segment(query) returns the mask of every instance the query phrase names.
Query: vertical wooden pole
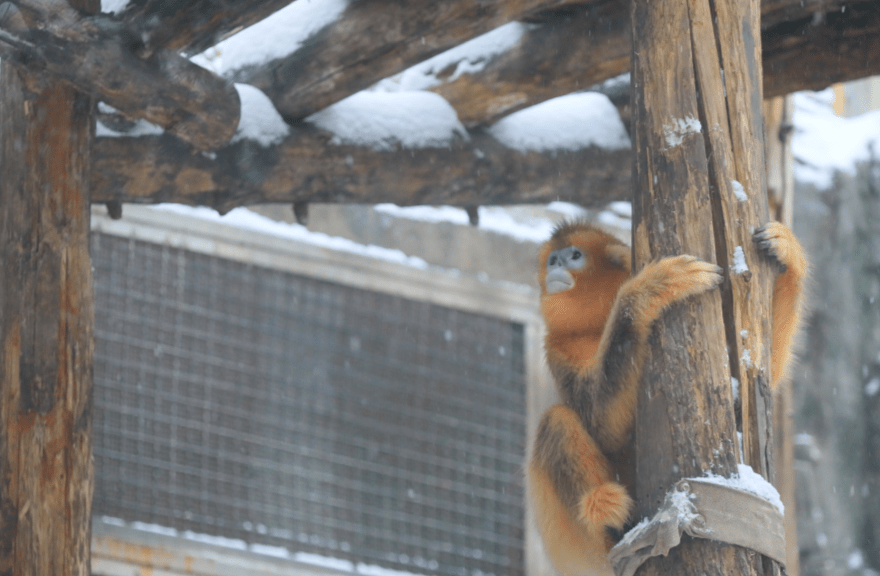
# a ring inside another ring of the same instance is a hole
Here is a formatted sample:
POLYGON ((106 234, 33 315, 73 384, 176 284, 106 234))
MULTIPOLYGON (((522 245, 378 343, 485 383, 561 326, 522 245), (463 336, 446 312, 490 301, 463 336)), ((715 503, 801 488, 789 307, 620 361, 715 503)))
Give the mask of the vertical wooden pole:
POLYGON ((94 132, 94 101, 67 86, 23 74, 3 60, 0 64, 0 254, 3 276, 0 286, 0 575, 90 575, 90 524, 93 483, 91 428, 93 333, 93 300, 88 242, 89 226, 89 155, 94 132))
MULTIPOLYGON (((765 476, 772 472, 772 427, 768 426, 771 270, 765 258, 760 257, 750 236, 767 218, 762 135, 759 7, 757 0, 633 0, 633 134, 635 151, 633 241, 636 268, 661 257, 685 252, 716 263, 728 273, 721 290, 684 303, 662 318, 651 339, 652 353, 640 393, 636 431, 637 471, 637 517, 651 516, 672 484, 682 477, 699 477, 708 473, 734 475, 739 455, 731 389, 732 377, 739 381, 743 408, 743 460, 765 476)), ((638 574, 765 574, 779 568, 745 549, 708 540, 687 539, 663 558, 653 558, 643 565, 638 574)))

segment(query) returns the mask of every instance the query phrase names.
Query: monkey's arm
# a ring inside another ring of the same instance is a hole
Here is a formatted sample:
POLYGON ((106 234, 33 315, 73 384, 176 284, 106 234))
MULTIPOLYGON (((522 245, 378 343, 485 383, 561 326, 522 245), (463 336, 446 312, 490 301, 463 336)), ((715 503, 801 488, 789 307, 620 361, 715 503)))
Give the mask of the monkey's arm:
POLYGON ((773 339, 771 351, 771 388, 775 390, 778 382, 784 378, 792 355, 791 350, 794 337, 798 329, 803 296, 803 286, 808 268, 808 263, 803 249, 790 229, 777 222, 770 222, 755 231, 754 238, 760 249, 776 261, 781 266, 782 270, 775 280, 772 303, 772 333, 773 339))
POLYGON ((596 354, 587 365, 575 367, 560 366, 548 351, 548 358, 564 403, 580 415, 589 432, 605 453, 616 452, 625 442, 634 417, 637 387, 645 359, 647 340, 654 322, 664 310, 674 303, 717 286, 722 280, 721 268, 686 255, 666 258, 648 265, 639 273, 621 286, 600 339, 596 354))

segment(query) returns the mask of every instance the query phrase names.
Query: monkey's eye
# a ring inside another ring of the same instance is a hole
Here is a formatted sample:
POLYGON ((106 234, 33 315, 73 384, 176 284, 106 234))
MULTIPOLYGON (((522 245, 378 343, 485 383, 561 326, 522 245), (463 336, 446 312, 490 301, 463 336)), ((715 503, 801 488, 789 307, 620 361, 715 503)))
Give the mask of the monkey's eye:
POLYGON ((549 257, 548 264, 551 266, 556 266, 558 262, 558 256, 554 254, 549 257))
POLYGON ((578 250, 574 250, 571 255, 571 259, 574 260, 578 260, 582 257, 582 253, 578 250))

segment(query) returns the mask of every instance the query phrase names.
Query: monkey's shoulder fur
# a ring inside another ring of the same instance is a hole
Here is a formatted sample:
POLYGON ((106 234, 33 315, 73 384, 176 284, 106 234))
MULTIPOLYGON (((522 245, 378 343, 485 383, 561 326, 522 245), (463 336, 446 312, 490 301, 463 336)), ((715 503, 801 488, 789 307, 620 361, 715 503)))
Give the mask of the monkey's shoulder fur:
MULTIPOLYGON (((613 543, 610 531, 624 528, 632 507, 632 453, 631 430, 636 408, 637 387, 645 360, 647 340, 654 322, 670 304, 715 288, 722 280, 721 268, 688 255, 672 257, 650 263, 636 275, 631 275, 630 248, 609 234, 587 224, 577 222, 560 225, 539 252, 539 274, 542 312, 547 328, 545 343, 547 360, 562 402, 550 408, 540 421, 528 465, 529 491, 546 552, 557 570, 565 576, 611 573, 605 556, 613 543)), ((799 317, 802 285, 807 266, 805 255, 793 234, 779 223, 769 223, 754 234, 760 250, 779 263, 783 270, 774 284, 773 311, 772 381, 774 386, 784 375, 799 317)))

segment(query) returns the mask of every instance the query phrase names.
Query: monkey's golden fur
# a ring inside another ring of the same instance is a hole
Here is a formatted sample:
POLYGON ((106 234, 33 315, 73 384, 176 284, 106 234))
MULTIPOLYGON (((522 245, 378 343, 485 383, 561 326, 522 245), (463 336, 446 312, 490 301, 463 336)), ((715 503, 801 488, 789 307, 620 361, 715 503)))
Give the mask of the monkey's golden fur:
MULTIPOLYGON (((631 278, 630 248, 609 234, 577 221, 558 227, 539 255, 539 277, 542 290, 541 307, 547 329, 545 344, 547 360, 562 402, 548 409, 539 424, 528 467, 529 491, 546 552, 557 570, 565 576, 581 576, 611 573, 605 556, 613 543, 608 529, 622 530, 629 518, 632 502, 627 489, 632 490, 631 430, 636 407, 637 388, 645 358, 647 340, 654 322, 670 304, 716 287, 722 281, 721 268, 689 256, 669 257, 648 265, 638 274, 631 278), (560 291, 547 290, 548 258, 581 264, 584 268, 570 271, 574 286, 560 291), (574 250, 586 256, 585 263, 565 258, 574 250)), ((783 377, 798 323, 802 284, 807 265, 802 249, 791 232, 779 223, 771 223, 754 233, 759 248, 785 268, 776 280, 773 299, 772 385, 783 377)))

